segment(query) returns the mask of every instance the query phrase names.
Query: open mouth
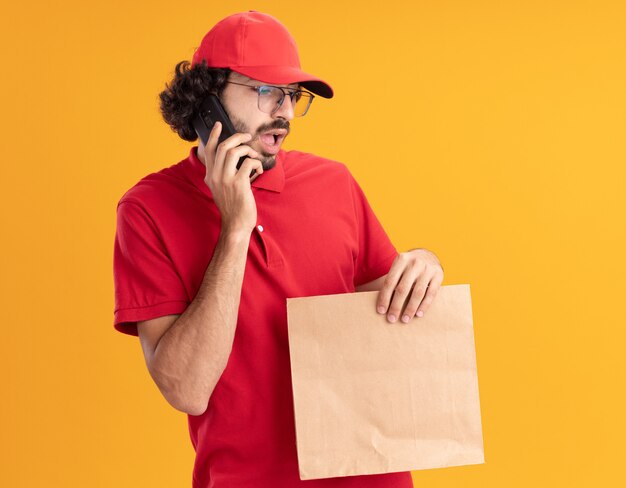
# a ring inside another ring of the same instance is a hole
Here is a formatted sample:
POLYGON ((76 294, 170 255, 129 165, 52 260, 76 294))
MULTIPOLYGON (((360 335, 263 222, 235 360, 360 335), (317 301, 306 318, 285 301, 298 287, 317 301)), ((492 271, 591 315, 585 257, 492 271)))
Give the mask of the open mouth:
POLYGON ((265 152, 272 154, 276 154, 279 150, 282 143, 288 132, 287 130, 283 129, 275 129, 264 133, 260 135, 259 139, 262 144, 264 148, 265 152))

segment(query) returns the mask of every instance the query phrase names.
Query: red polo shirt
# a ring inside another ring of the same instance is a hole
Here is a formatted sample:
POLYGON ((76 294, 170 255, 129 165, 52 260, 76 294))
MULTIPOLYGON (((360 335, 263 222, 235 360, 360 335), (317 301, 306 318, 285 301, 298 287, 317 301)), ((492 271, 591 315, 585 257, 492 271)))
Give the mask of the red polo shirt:
MULTIPOLYGON (((410 473, 402 473, 301 481, 298 472, 287 329, 286 298, 354 292, 356 286, 373 280, 387 273, 397 252, 372 211, 361 189, 343 164, 297 151, 279 151, 274 168, 265 172, 252 183, 258 216, 257 225, 251 235, 243 282, 237 325, 230 358, 203 415, 188 417, 191 440, 196 452, 193 480, 193 488, 262 488, 322 487, 397 488, 412 487, 410 473)), ((205 167, 197 157, 197 147, 193 147, 185 160, 145 177, 123 195, 118 205, 114 260, 115 303, 114 327, 121 332, 137 335, 136 322, 170 314, 181 314, 196 295, 217 242, 221 223, 220 214, 204 181, 205 167)))

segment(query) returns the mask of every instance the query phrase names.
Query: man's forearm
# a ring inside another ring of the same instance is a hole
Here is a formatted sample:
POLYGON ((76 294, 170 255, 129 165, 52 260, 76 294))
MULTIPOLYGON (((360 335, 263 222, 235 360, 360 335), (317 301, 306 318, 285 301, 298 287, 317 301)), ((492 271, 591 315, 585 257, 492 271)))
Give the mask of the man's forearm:
POLYGON ((194 300, 161 338, 156 348, 151 373, 164 396, 176 409, 198 416, 205 411, 210 397, 217 382, 226 366, 232 347, 250 238, 250 233, 223 231, 220 235, 212 258, 205 272, 204 279, 194 300))

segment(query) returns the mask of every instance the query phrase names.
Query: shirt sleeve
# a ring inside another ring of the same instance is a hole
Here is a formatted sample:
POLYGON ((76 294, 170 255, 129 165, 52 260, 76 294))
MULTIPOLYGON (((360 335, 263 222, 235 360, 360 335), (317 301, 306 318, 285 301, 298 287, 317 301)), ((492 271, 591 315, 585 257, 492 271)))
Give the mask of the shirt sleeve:
POLYGON ((358 234, 358 253, 355 264, 354 286, 359 286, 374 280, 388 273, 391 266, 398 253, 369 204, 365 195, 356 180, 350 174, 350 185, 355 208, 358 234))
POLYGON ((151 319, 170 314, 181 314, 190 303, 184 286, 166 250, 157 228, 147 212, 140 204, 122 200, 117 206, 117 223, 114 246, 113 268, 115 295, 114 326, 116 330, 131 335, 138 335, 136 325, 137 321, 151 319))

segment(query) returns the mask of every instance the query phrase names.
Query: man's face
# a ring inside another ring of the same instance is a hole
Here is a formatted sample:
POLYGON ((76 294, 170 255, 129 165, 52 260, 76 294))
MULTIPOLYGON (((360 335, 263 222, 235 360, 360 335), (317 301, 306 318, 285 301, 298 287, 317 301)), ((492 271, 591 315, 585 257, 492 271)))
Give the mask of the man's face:
MULTIPOLYGON (((290 121, 294 116, 293 108, 290 98, 286 96, 280 108, 272 114, 261 111, 258 106, 258 93, 252 87, 268 84, 248 78, 233 71, 228 80, 250 86, 244 86, 227 83, 220 98, 225 109, 236 131, 251 134, 253 138, 247 144, 257 151, 264 170, 271 169, 275 164, 275 157, 283 142, 290 130, 290 121)), ((275 85, 298 89, 298 83, 287 85, 275 85)))

